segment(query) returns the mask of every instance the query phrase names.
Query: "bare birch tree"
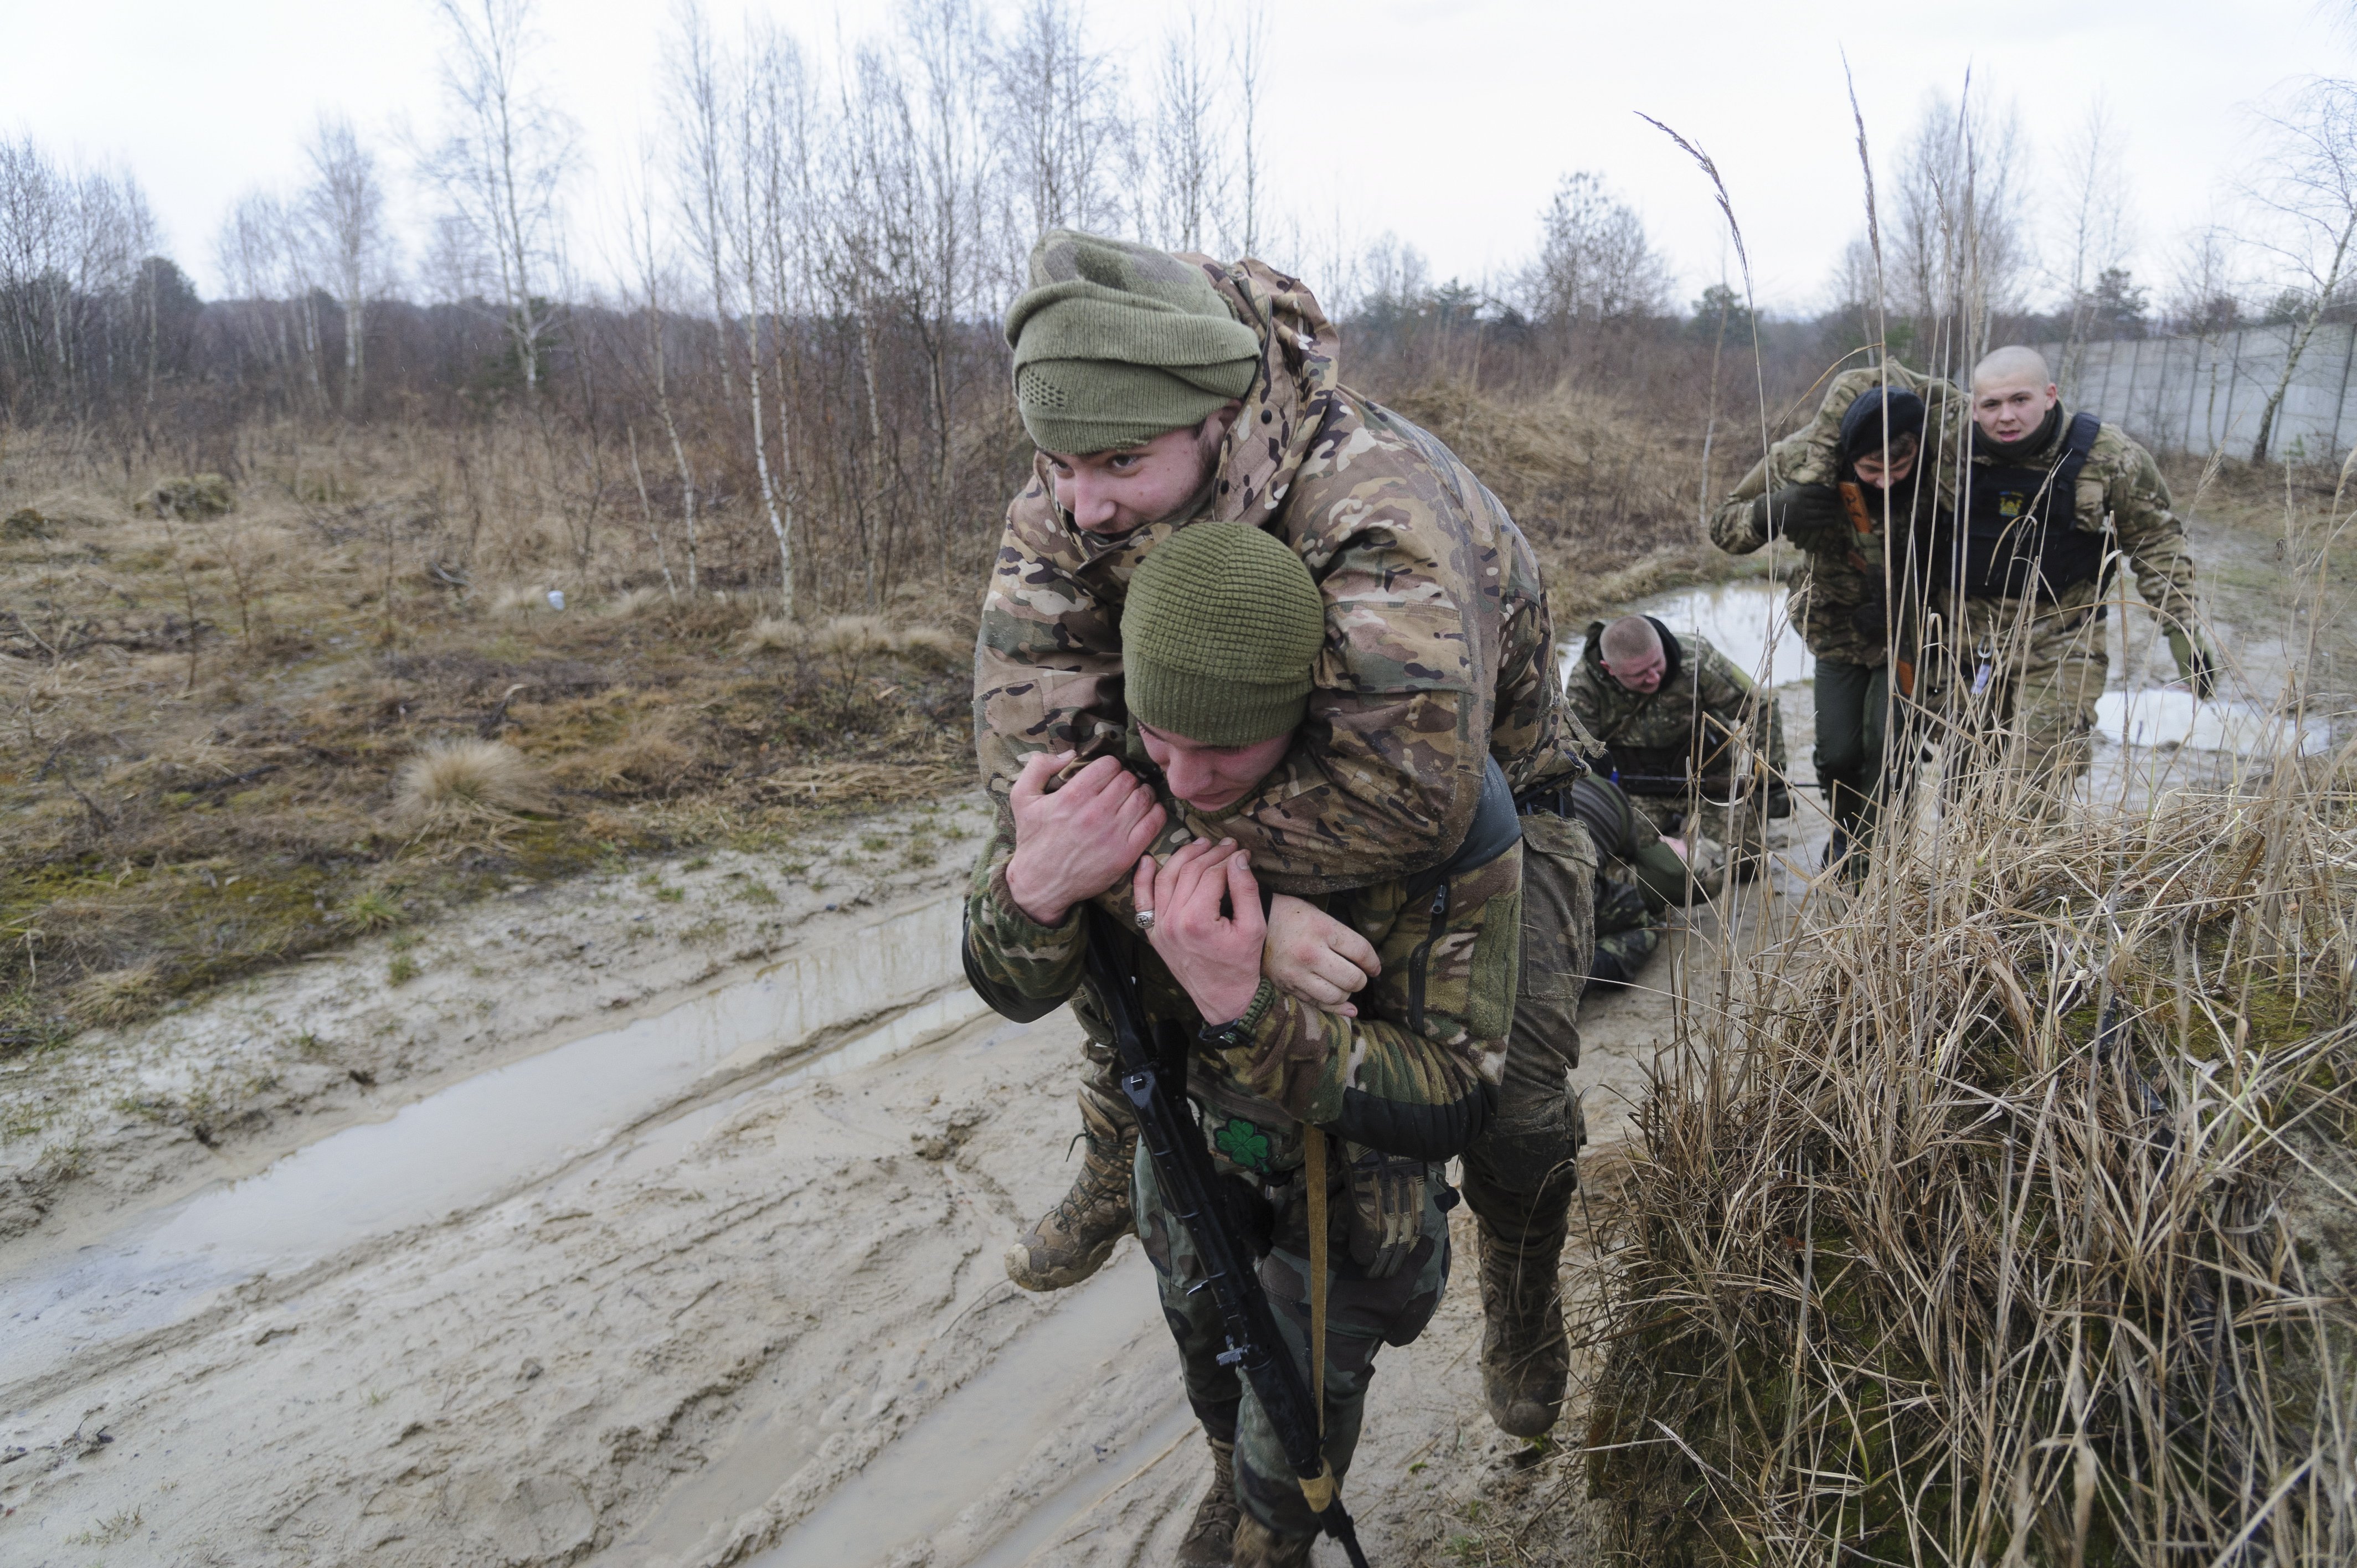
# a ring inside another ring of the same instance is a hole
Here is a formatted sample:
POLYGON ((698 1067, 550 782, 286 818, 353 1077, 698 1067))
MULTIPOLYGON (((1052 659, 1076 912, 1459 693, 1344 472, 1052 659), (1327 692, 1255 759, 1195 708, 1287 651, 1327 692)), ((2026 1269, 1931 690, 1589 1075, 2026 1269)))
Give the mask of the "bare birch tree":
POLYGON ((341 307, 343 318, 343 406, 348 415, 359 410, 364 391, 366 309, 371 301, 392 283, 392 249, 384 220, 384 199, 373 153, 362 145, 349 118, 322 114, 307 149, 314 177, 300 197, 302 209, 318 253, 319 268, 341 307))
POLYGON ((2273 156, 2262 161, 2265 175, 2246 191, 2266 221, 2258 242, 2275 257, 2285 280, 2304 300, 2295 321, 2282 371, 2264 406, 2250 460, 2263 463, 2268 456, 2276 422, 2294 376, 2325 315, 2341 295, 2352 270, 2352 240, 2357 240, 2357 82, 2320 78, 2302 86, 2286 110, 2263 117, 2273 156))
POLYGON ((2020 133, 2018 113, 1993 106, 1968 81, 1960 98, 1932 97, 1904 150, 1893 186, 1897 213, 1888 275, 1894 304, 1912 318, 1915 353, 1928 365, 1948 374, 1968 365, 1987 345, 1992 316, 2018 303, 2029 259, 2028 241, 2019 220, 2020 133))
POLYGON ((1113 184, 1125 155, 1125 130, 1116 102, 1122 81, 1114 58, 1089 48, 1082 14, 1072 0, 1026 0, 998 56, 996 83, 1002 141, 1010 163, 1006 186, 1007 257, 1014 263, 1009 281, 1019 284, 1022 261, 1037 235, 1057 227, 1099 228, 1120 223, 1122 204, 1113 184))
POLYGON ((2065 261, 2056 278, 2070 313, 2062 363, 2056 367, 2066 385, 2074 382, 2083 363, 2086 345, 2099 316, 2098 279, 2125 266, 2133 242, 2122 136, 2107 100, 2100 93, 2093 101, 2080 127, 2063 151, 2061 168, 2064 185, 2059 249, 2065 261))
POLYGON ((1198 14, 1189 9, 1184 23, 1166 34, 1155 73, 1154 115, 1141 151, 1147 155, 1146 177, 1135 182, 1140 201, 1139 233, 1147 242, 1176 250, 1202 252, 1217 242, 1216 226, 1228 200, 1229 169, 1222 94, 1202 47, 1198 14))
POLYGON ((542 379, 540 359, 555 327, 557 309, 545 292, 563 242, 563 187, 576 156, 577 129, 541 91, 527 69, 533 46, 533 0, 435 0, 446 34, 441 72, 450 123, 444 141, 421 161, 421 170, 447 203, 448 234, 472 247, 497 289, 501 315, 526 395, 537 397, 542 379))

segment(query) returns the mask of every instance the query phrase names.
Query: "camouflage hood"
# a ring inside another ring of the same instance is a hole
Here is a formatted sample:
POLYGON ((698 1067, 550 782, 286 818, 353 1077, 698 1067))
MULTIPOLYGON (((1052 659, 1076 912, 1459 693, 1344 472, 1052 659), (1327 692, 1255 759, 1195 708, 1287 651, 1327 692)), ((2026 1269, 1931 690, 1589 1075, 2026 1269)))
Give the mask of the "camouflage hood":
POLYGON ((1111 539, 1084 532, 1054 500, 1052 469, 1039 458, 1033 481, 1012 501, 977 639, 975 720, 983 777, 1001 798, 1030 749, 1122 753, 1128 720, 1122 696, 1120 617, 1129 581, 1142 559, 1179 529, 1203 520, 1243 521, 1275 533, 1300 556, 1325 599, 1328 632, 1301 739, 1252 798, 1194 830, 1222 832, 1245 845, 1263 877, 1280 890, 1308 895, 1371 885, 1437 864, 1462 836, 1477 805, 1487 757, 1495 756, 1518 790, 1581 767, 1554 677, 1552 631, 1534 554, 1497 499, 1437 438, 1340 383, 1338 335, 1304 285, 1254 261, 1229 265, 1189 255, 1261 344, 1261 360, 1200 510, 1111 539))

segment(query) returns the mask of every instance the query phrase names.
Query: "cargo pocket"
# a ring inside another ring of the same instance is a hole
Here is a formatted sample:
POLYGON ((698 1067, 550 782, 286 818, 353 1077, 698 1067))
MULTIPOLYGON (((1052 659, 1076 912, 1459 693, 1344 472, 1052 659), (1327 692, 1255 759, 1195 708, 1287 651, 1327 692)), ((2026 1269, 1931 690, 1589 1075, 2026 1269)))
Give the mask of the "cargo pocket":
POLYGON ((1540 811, 1523 817, 1523 883, 1521 917, 1521 974, 1510 1053, 1536 1049, 1553 1055, 1567 1069, 1578 1066, 1577 1011, 1593 957, 1596 853, 1586 827, 1575 820, 1540 811))

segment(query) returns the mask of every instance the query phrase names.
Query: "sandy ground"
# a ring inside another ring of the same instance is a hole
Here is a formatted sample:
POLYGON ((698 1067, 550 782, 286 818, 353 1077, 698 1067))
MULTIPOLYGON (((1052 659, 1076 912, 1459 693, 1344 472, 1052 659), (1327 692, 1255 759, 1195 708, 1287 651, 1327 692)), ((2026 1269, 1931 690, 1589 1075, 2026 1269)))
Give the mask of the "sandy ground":
MULTIPOLYGON (((859 867, 859 843, 899 844, 913 826, 906 812, 848 825, 799 887, 744 859, 539 889, 449 918, 410 948, 424 973, 394 988, 382 944, 289 969, 178 1014, 135 1039, 93 1044, 102 1078, 54 1060, 19 1067, 7 1092, 52 1107, 41 1148, 12 1147, 15 1233, 0 1250, 0 1557, 13 1563, 1157 1562, 1186 1524, 1206 1473, 1143 1260, 1131 1243, 1090 1287, 1040 1299, 1007 1285, 997 1255, 1066 1183, 1076 1028, 1062 1013, 1025 1028, 981 1015, 954 973, 955 841, 934 867, 894 870, 888 847, 859 867), (639 1070, 608 1048, 708 1034, 709 1047, 549 1140, 580 1087, 534 1069, 594 1054, 618 1081, 639 1070), (776 885, 778 906, 746 906, 733 891, 749 879, 776 885)), ((1386 1356, 1352 1496, 1377 1559, 1399 1563, 1445 1543, 1454 1495, 1521 1453, 1480 1415, 1469 1231, 1448 1305, 1419 1344, 1386 1356)), ((1620 1138, 1669 1014, 1663 998, 1632 994, 1591 1005, 1582 1083, 1599 1144, 1620 1138)), ((971 800, 926 820, 937 838, 980 825, 971 800)))

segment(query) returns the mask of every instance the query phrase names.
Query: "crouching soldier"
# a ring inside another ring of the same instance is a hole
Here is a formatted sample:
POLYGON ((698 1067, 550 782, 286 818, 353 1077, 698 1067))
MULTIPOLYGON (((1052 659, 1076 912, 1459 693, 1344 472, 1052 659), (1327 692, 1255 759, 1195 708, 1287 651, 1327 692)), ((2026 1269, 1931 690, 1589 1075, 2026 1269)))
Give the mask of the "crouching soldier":
POLYGON ((1637 973, 1660 944, 1663 921, 1670 908, 1687 905, 1701 889, 1693 878, 1681 847, 1674 847, 1618 784, 1592 771, 1543 795, 1523 800, 1524 811, 1545 810, 1582 822, 1599 858, 1594 883, 1594 946, 1588 974, 1588 993, 1633 984, 1637 973))
MULTIPOLYGON (((1328 625, 1322 596, 1298 555, 1273 536, 1243 523, 1209 521, 1178 532, 1142 563, 1130 581, 1120 632, 1129 717, 1125 762, 1104 757, 1049 789, 1071 753, 1034 754, 1011 788, 1009 818, 982 855, 966 905, 965 967, 979 992, 1005 1015, 1030 1019, 1070 999, 1093 1042, 1110 1044, 1106 1003, 1083 977, 1088 902, 1118 883, 1130 890, 1134 912, 1125 934, 1147 1017, 1191 1040, 1186 1080, 1220 1172, 1243 1186, 1270 1227, 1259 1273, 1306 1385, 1314 1385, 1306 1141, 1330 1138, 1322 1442, 1335 1476, 1348 1471, 1378 1349, 1414 1341, 1438 1306, 1450 1266, 1444 1163, 1467 1152, 1492 1118, 1503 1076, 1522 947, 1522 826, 1495 762, 1469 832, 1441 865, 1326 897, 1325 911, 1370 950, 1375 972, 1343 1007, 1321 1008, 1280 990, 1263 975, 1264 892, 1246 853, 1231 840, 1195 836, 1159 863, 1150 850, 1169 811, 1181 805, 1216 822, 1282 762, 1305 719, 1328 625)), ((1183 1564, 1306 1563, 1318 1525, 1268 1422, 1232 1365, 1222 1364, 1223 1329, 1184 1229, 1165 1204, 1143 1151, 1133 1161, 1132 1207, 1217 1470, 1178 1560, 1183 1564)))
MULTIPOLYGON (((1585 768, 1554 672, 1554 632, 1533 552, 1497 499, 1434 436, 1340 383, 1336 331, 1301 282, 1249 259, 1231 264, 1059 230, 1042 237, 1007 321, 1018 413, 1039 450, 1032 480, 1011 503, 978 633, 974 714, 980 768, 1010 835, 1012 789, 1033 753, 1071 753, 1066 774, 1136 761, 1124 648, 1125 604, 1135 575, 1179 539, 1206 525, 1245 524, 1293 553, 1318 588, 1326 624, 1305 717, 1280 755, 1218 804, 1173 779, 1164 852, 1184 835, 1233 840, 1268 901, 1264 971, 1275 991, 1315 1006, 1346 1011, 1360 990, 1390 983, 1395 966, 1333 909, 1436 868, 1467 839, 1494 762, 1515 792, 1538 791, 1585 768)), ((1490 1414, 1509 1434, 1535 1437, 1557 1419, 1569 1361, 1555 1275, 1575 1191, 1581 1127, 1567 1073, 1578 1062, 1577 1007, 1589 963, 1594 853, 1577 822, 1550 812, 1526 817, 1523 979, 1496 1123, 1467 1155, 1465 1195, 1480 1222, 1486 1328, 1480 1369, 1490 1414)), ((1083 1166, 1068 1194, 1006 1252, 1007 1275, 1028 1290, 1062 1289, 1092 1275, 1129 1230, 1134 1126, 1104 1046, 1093 1043, 1082 1087, 1083 1166)), ((1087 895, 1118 921, 1132 916, 1126 877, 1087 895)))
POLYGON ((1617 783, 1657 832, 1706 834, 1732 859, 1738 875, 1749 875, 1765 855, 1765 820, 1790 812, 1781 718, 1776 702, 1699 634, 1674 634, 1653 617, 1629 616, 1588 626, 1586 647, 1566 684, 1566 699, 1573 714, 1607 750, 1601 772, 1617 783))

